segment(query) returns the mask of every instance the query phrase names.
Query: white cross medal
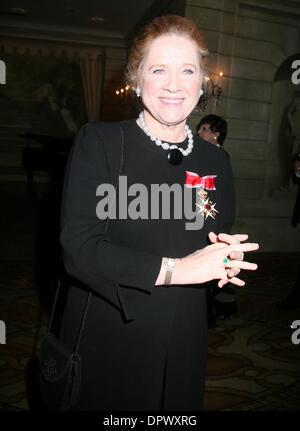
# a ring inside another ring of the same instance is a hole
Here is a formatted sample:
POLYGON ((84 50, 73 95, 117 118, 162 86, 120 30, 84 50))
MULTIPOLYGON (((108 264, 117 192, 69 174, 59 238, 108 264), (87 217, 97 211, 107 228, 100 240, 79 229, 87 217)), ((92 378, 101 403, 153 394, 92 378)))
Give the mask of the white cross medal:
POLYGON ((199 191, 197 193, 199 197, 197 202, 196 205, 199 209, 198 213, 200 213, 204 216, 205 220, 209 217, 215 219, 216 214, 220 212, 215 208, 216 203, 214 203, 208 198, 208 194, 203 187, 200 187, 199 191))

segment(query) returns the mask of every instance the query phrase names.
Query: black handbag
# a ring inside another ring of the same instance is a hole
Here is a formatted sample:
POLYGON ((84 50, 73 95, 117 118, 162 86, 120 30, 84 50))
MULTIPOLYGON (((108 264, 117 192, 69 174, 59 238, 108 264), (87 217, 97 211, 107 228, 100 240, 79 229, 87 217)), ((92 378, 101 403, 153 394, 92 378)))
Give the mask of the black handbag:
MULTIPOLYGON (((68 410, 75 406, 79 400, 81 388, 81 359, 78 351, 83 331, 88 309, 92 294, 92 291, 88 293, 86 304, 82 318, 75 346, 73 351, 66 347, 62 342, 51 330, 61 282, 59 280, 49 323, 48 334, 42 339, 40 353, 40 384, 46 406, 49 410, 68 410)), ((121 141, 120 163, 119 167, 115 166, 114 170, 114 180, 116 189, 119 184, 119 177, 122 171, 124 152, 124 135, 123 130, 120 125, 119 131, 121 136, 121 141)), ((109 221, 109 217, 106 222, 105 231, 107 231, 109 221)), ((117 135, 115 140, 119 141, 117 135)))
POLYGON ((40 384, 46 406, 48 410, 68 410, 75 406, 79 401, 81 385, 81 359, 78 352, 87 314, 88 309, 92 293, 88 293, 87 299, 75 345, 74 350, 67 348, 58 337, 51 332, 52 324, 61 283, 59 280, 49 323, 48 334, 42 340, 40 354, 40 384))

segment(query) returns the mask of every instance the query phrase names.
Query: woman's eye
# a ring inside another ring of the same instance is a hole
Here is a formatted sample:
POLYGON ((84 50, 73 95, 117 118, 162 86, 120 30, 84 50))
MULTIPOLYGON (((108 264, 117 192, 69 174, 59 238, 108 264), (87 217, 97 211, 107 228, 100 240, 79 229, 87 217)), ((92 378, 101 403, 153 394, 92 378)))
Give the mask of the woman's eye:
POLYGON ((192 74, 195 72, 191 69, 186 69, 182 72, 184 72, 184 74, 192 74))
POLYGON ((160 74, 164 72, 164 69, 154 69, 153 72, 155 74, 160 74))

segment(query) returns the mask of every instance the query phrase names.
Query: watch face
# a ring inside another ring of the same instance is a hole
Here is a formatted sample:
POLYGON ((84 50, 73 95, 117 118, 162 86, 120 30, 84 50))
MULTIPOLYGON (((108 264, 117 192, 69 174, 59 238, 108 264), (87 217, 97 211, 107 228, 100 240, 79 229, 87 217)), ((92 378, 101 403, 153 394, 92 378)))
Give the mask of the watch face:
POLYGON ((168 265, 170 269, 173 269, 175 266, 175 261, 173 260, 169 260, 168 265))

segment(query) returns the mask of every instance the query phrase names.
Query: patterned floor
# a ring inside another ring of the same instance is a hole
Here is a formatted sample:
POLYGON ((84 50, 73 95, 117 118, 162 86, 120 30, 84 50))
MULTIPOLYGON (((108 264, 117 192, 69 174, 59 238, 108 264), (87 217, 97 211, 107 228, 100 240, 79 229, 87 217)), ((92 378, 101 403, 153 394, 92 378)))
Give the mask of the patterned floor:
MULTIPOLYGON (((237 291, 239 312, 230 319, 218 322, 216 328, 209 331, 209 357, 205 404, 206 410, 300 410, 300 345, 294 345, 291 340, 292 329, 289 327, 294 320, 300 319, 300 308, 290 311, 278 311, 274 306, 274 302, 285 296, 294 281, 300 256, 295 254, 259 254, 251 259, 259 264, 259 271, 247 276, 247 286, 237 291)), ((16 411, 18 410, 41 409, 36 362, 36 354, 40 337, 46 330, 47 318, 40 305, 44 303, 44 297, 37 281, 34 267, 30 262, 0 261, 1 282, 0 287, 0 319, 6 323, 6 344, 0 344, 0 410, 16 411)))
POLYGON ((279 311, 273 304, 284 296, 293 283, 300 259, 297 255, 260 254, 252 260, 259 264, 259 271, 246 276, 247 282, 246 287, 237 290, 237 297, 239 312, 229 320, 219 321, 217 327, 209 332, 209 355, 206 397, 206 409, 213 410, 300 410, 300 345, 294 345, 291 340, 292 330, 290 326, 294 320, 300 319, 300 308, 288 311, 279 311))

